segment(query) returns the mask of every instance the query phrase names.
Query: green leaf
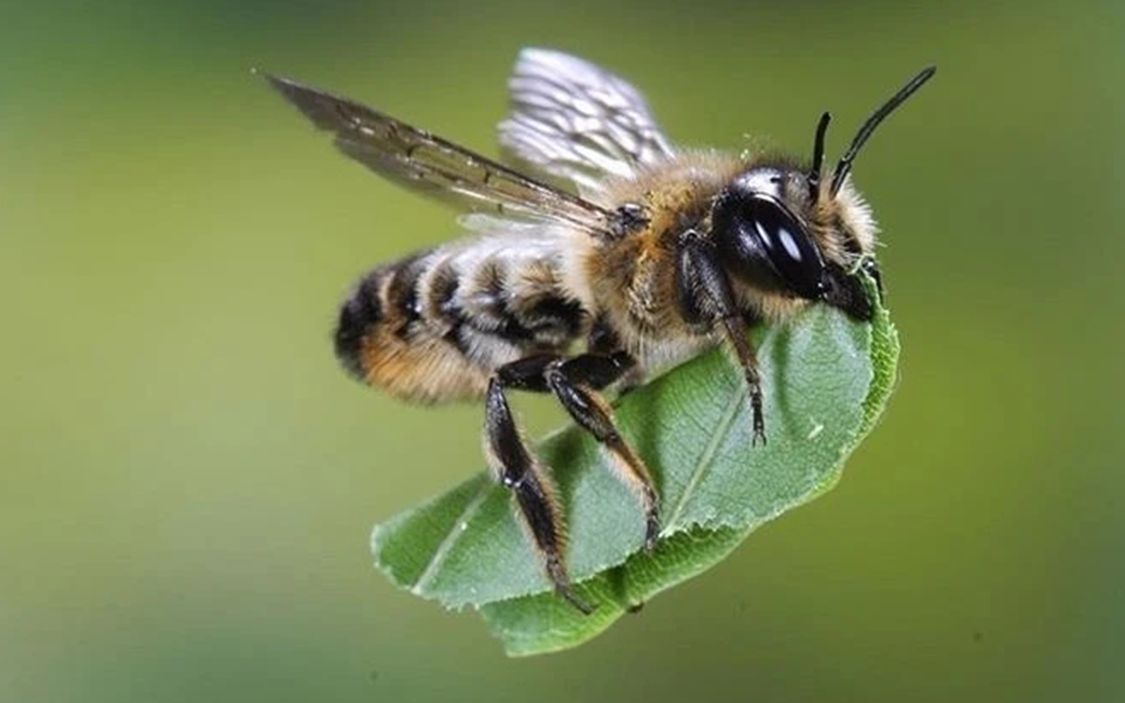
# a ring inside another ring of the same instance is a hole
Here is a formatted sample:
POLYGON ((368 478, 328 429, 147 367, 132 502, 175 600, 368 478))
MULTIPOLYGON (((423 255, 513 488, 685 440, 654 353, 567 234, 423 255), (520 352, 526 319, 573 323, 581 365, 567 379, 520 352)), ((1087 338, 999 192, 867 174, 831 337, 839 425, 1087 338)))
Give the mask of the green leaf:
POLYGON ((570 529, 569 568, 581 597, 598 607, 594 614, 585 617, 556 597, 511 508, 508 494, 482 473, 453 490, 376 527, 372 538, 376 564, 397 584, 451 607, 476 606, 513 656, 570 648, 602 631, 628 609, 719 562, 757 526, 829 489, 839 478, 844 460, 877 419, 893 386, 899 345, 886 311, 879 309, 872 324, 860 324, 824 305, 811 307, 789 325, 761 330, 755 334, 763 376, 768 446, 751 447, 749 409, 739 372, 719 350, 707 353, 623 397, 616 414, 622 432, 649 464, 661 495, 664 529, 661 542, 651 555, 643 553, 643 518, 634 496, 613 477, 597 443, 573 426, 546 439, 536 448, 546 465, 553 467, 570 529))

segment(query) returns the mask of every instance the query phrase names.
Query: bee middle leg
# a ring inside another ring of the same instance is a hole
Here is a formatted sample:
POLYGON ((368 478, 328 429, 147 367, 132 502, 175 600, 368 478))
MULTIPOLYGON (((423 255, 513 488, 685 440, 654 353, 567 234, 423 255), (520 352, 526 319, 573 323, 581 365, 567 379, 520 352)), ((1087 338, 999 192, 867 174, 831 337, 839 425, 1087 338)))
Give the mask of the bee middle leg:
POLYGON ((619 380, 636 366, 635 360, 623 350, 611 353, 588 353, 569 358, 549 354, 537 355, 505 365, 498 370, 498 376, 505 385, 535 392, 550 392, 556 397, 575 422, 592 434, 609 452, 616 469, 615 474, 637 494, 646 514, 645 548, 651 550, 655 545, 660 529, 658 499, 651 475, 642 459, 638 456, 620 434, 613 419, 612 409, 599 391, 619 380))

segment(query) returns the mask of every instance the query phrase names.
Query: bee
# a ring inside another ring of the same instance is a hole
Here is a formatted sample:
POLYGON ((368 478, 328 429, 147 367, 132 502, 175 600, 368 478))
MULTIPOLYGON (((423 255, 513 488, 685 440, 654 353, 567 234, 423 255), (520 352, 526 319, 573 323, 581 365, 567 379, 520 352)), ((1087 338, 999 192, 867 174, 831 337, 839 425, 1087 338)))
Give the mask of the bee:
POLYGON ((635 494, 645 515, 645 548, 652 549, 661 532, 658 495, 645 462, 618 431, 605 391, 643 380, 714 345, 726 345, 742 372, 752 411, 752 443, 766 442, 762 385, 748 326, 781 323, 811 304, 828 304, 859 320, 870 320, 874 310, 859 276, 862 269, 882 284, 874 257, 876 227, 871 210, 851 180, 856 155, 880 123, 935 74, 934 66, 922 70, 865 121, 828 177, 824 168, 828 112, 816 124, 811 160, 766 152, 737 154, 675 147, 658 127, 643 96, 622 78, 581 59, 551 50, 524 49, 510 78, 511 114, 499 124, 499 143, 525 170, 510 167, 364 105, 269 74, 267 80, 320 129, 331 133, 340 152, 386 178, 467 209, 458 222, 469 236, 377 267, 363 276, 341 307, 334 339, 337 358, 353 377, 405 400, 428 404, 484 399, 484 452, 495 479, 511 492, 515 510, 556 592, 585 614, 591 610, 574 592, 565 561, 565 523, 550 472, 527 446, 506 399, 511 390, 552 394, 576 423, 600 442, 612 470, 635 494))

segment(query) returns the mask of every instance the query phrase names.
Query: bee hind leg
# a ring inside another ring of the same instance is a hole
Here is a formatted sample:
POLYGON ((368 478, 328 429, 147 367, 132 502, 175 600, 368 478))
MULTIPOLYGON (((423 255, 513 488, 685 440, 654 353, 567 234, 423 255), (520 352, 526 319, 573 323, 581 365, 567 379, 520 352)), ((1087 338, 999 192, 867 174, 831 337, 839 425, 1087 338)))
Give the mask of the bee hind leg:
POLYGON ((486 397, 485 442, 486 455, 497 480, 510 490, 536 548, 543 557, 546 572, 558 594, 582 613, 590 614, 594 609, 575 594, 566 569, 564 555, 566 530, 553 483, 545 470, 528 450, 516 426, 506 399, 501 381, 495 376, 490 382, 486 397))
POLYGON ((550 355, 538 355, 506 365, 499 370, 499 376, 508 385, 530 391, 553 393, 577 424, 593 435, 608 451, 618 478, 636 493, 644 509, 646 521, 645 548, 650 551, 655 545, 661 527, 657 494, 650 474, 645 464, 619 433, 613 419, 612 409, 599 391, 619 380, 635 367, 635 360, 624 351, 605 354, 589 353, 569 358, 550 355))

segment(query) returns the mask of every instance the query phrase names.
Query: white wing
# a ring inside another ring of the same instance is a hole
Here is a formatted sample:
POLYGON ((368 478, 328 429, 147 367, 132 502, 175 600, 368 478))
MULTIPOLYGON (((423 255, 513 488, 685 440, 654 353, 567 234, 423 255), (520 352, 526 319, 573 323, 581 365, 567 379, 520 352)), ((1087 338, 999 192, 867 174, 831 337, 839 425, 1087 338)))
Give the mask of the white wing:
POLYGON ((520 53, 509 85, 512 107, 512 115, 499 125, 500 144, 524 162, 537 166, 547 174, 574 182, 585 196, 595 198, 602 194, 605 176, 632 178, 640 166, 656 163, 674 154, 671 146, 656 124, 642 95, 630 84, 600 67, 567 54, 543 49, 525 49, 520 53))

